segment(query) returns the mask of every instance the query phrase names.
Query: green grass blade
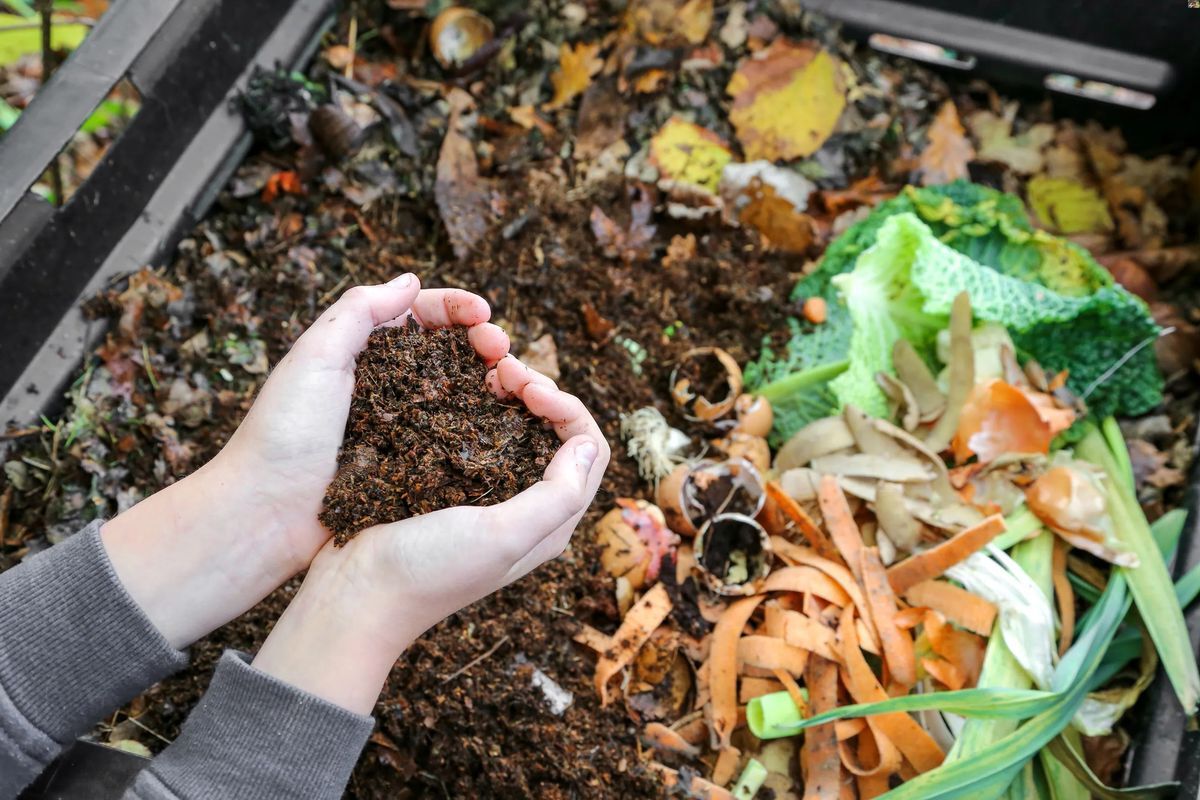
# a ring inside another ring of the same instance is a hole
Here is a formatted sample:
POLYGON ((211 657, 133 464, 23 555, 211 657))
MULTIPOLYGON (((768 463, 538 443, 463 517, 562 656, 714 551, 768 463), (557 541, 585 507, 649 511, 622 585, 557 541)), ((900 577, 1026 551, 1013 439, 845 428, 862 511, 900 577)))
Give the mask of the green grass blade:
POLYGON ((1056 693, 1025 689, 1011 689, 999 687, 987 689, 968 689, 901 696, 874 703, 846 705, 805 719, 795 724, 794 730, 798 732, 810 727, 841 719, 893 712, 909 712, 933 710, 974 718, 995 719, 1026 719, 1044 711, 1058 699, 1056 693))
POLYGON ((1077 746, 1070 741, 1073 737, 1065 735, 1056 738, 1049 743, 1044 754, 1072 773, 1075 778, 1084 789, 1083 800, 1093 797, 1103 800, 1155 800, 1159 798, 1175 797, 1179 790, 1179 784, 1173 782, 1118 789, 1107 786, 1094 774, 1080 754, 1077 746))
MULTIPOLYGON (((1119 568, 1113 572, 1124 575, 1165 670, 1186 713, 1193 714, 1200 699, 1200 672, 1192 653, 1189 635, 1173 585, 1159 549, 1131 488, 1132 476, 1126 476, 1121 458, 1113 454, 1109 441, 1093 425, 1076 446, 1076 454, 1104 469, 1109 479, 1107 499, 1117 538, 1139 558, 1139 567, 1131 569, 1119 568)), ((1128 456, 1121 441, 1121 450, 1128 456)))
POLYGON ((26 0, 3 0, 2 5, 6 5, 19 15, 25 18, 33 18, 37 16, 37 12, 31 3, 26 0))

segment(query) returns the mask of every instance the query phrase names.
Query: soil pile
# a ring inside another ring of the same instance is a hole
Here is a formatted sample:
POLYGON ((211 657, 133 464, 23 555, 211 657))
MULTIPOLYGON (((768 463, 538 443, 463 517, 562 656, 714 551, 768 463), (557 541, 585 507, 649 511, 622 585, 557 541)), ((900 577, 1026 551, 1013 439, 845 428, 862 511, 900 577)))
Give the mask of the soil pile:
POLYGON ((539 481, 559 444, 556 435, 522 406, 501 402, 485 386, 486 367, 469 344, 466 328, 424 331, 411 321, 407 326, 383 328, 373 332, 357 363, 355 388, 337 473, 327 490, 320 518, 340 546, 365 528, 459 505, 492 505, 506 500, 539 481))

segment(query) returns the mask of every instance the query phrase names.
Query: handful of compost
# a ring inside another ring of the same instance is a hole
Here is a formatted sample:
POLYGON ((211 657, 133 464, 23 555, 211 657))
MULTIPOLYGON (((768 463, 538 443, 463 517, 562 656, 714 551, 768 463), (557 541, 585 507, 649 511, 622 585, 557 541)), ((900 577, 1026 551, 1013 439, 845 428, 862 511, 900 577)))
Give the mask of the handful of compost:
POLYGON ((423 331, 411 320, 407 326, 382 328, 373 332, 357 363, 355 386, 337 471, 326 492, 319 520, 332 532, 339 547, 363 529, 454 506, 498 504, 538 482, 560 443, 553 432, 521 405, 500 401, 485 385, 487 368, 470 344, 465 327, 423 331))

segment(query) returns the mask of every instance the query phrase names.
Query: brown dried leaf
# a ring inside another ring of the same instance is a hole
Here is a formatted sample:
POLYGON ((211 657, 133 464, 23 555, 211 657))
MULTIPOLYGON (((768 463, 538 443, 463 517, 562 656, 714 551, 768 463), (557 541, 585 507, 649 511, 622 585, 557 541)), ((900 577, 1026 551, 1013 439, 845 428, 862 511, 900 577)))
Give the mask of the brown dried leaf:
POLYGON ((550 78, 554 91, 553 99, 545 106, 549 109, 561 108, 587 89, 593 76, 603 67, 603 62, 598 56, 601 44, 581 42, 573 46, 566 43, 560 44, 559 59, 560 67, 550 78))
POLYGON ((491 188, 488 181, 480 177, 474 146, 464 130, 463 112, 473 104, 470 96, 456 88, 451 92, 450 101, 453 109, 438 159, 434 192, 437 205, 456 257, 464 259, 492 226, 491 188))
POLYGON ((751 199, 740 211, 739 221, 758 230, 767 247, 793 253, 804 253, 810 248, 814 240, 814 223, 810 216, 797 210, 792 204, 776 193, 773 187, 755 179, 744 194, 751 199))
POLYGON ((669 268, 676 265, 683 265, 696 256, 697 239, 692 232, 685 235, 675 235, 669 244, 665 255, 661 263, 664 268, 669 268))
POLYGON ((928 130, 928 144, 920 155, 920 165, 923 185, 941 184, 968 177, 967 163, 975 157, 975 151, 965 133, 953 100, 947 100, 938 112, 928 130))
POLYGON ((557 347, 552 335, 547 333, 532 342, 519 357, 521 361, 531 368, 557 382, 560 376, 557 347))
POLYGON ((638 0, 629 4, 627 15, 628 24, 645 43, 658 47, 675 47, 687 44, 697 45, 705 41, 713 22, 713 0, 685 0, 682 4, 676 0, 638 0))
POLYGON ((653 250, 652 241, 657 227, 650 223, 653 206, 649 193, 643 186, 636 189, 638 196, 631 206, 631 221, 628 229, 622 229, 616 222, 597 206, 593 207, 590 218, 592 230, 605 255, 610 258, 619 258, 628 264, 651 257, 653 250))

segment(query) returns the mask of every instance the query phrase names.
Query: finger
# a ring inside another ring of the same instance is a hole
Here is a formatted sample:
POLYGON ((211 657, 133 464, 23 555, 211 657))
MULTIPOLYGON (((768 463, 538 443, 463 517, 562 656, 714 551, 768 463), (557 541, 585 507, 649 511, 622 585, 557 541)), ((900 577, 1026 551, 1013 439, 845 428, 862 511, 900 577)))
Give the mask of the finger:
POLYGON ((562 440, 581 435, 594 436, 598 441, 603 439, 597 424, 581 401, 577 397, 561 391, 540 385, 530 384, 523 388, 522 399, 530 412, 548 421, 562 440))
POLYGON ((522 397, 526 387, 531 384, 538 384, 556 391, 556 384, 548 377, 528 367, 515 357, 510 354, 501 360, 497 365, 497 373, 501 386, 511 395, 522 397))
POLYGON ((485 377, 485 385, 499 400, 507 400, 513 397, 511 393, 504 389, 499 378, 497 368, 491 368, 487 373, 485 377))
POLYGON ((579 437, 560 448, 545 471, 543 480, 507 501, 483 510, 489 518, 491 535, 501 542, 511 563, 515 564, 527 555, 538 543, 568 522, 588 506, 595 492, 590 486, 590 473, 599 456, 598 444, 588 437, 579 437))
POLYGON ((387 321, 405 313, 410 309, 420 294, 420 282, 416 275, 407 273, 387 283, 373 286, 356 286, 346 291, 333 305, 329 307, 299 339, 296 346, 302 351, 315 357, 324 358, 340 366, 353 365, 354 357, 364 348, 372 330, 387 321))
POLYGON ((472 346, 482 359, 490 366, 494 365, 508 355, 510 344, 508 335, 499 327, 490 323, 481 323, 468 328, 468 339, 472 346))
POLYGON ((490 306, 482 297, 460 289, 430 289, 421 292, 412 305, 412 315, 423 328, 443 328, 456 325, 472 326, 487 322, 491 316, 490 306))

